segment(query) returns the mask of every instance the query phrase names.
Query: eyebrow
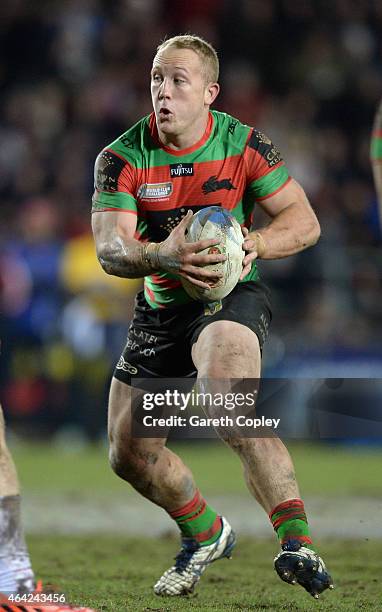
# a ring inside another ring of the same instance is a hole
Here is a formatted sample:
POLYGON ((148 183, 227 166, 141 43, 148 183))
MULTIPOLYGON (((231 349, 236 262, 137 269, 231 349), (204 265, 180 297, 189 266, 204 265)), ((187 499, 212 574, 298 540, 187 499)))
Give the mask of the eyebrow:
MULTIPOLYGON (((173 68, 176 70, 181 70, 187 73, 189 73, 189 71, 186 67, 176 66, 173 68)), ((156 70, 161 69, 161 65, 160 64, 156 64, 152 66, 151 72, 152 72, 156 70)))

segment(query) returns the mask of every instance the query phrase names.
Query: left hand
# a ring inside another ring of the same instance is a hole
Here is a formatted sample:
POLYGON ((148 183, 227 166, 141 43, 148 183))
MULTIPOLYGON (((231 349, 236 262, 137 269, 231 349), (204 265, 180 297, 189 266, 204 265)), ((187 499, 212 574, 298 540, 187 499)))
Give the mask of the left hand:
POLYGON ((244 258, 242 264, 243 262, 243 269, 239 280, 241 280, 250 272, 252 263, 258 256, 256 248, 256 241, 252 240, 253 239, 248 238, 249 230, 245 227, 241 227, 244 238, 244 241, 242 246, 243 250, 247 253, 244 258))

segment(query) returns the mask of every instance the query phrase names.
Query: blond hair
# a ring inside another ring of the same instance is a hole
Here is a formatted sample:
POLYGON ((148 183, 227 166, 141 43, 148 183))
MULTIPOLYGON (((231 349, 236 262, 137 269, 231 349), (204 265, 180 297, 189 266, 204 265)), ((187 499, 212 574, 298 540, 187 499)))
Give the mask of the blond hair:
POLYGON ((171 47, 174 47, 178 49, 191 49, 198 55, 201 60, 204 75, 207 83, 212 82, 217 82, 219 75, 219 60, 216 51, 212 45, 199 36, 188 34, 183 35, 178 35, 168 39, 165 39, 157 48, 157 54, 162 52, 171 47))

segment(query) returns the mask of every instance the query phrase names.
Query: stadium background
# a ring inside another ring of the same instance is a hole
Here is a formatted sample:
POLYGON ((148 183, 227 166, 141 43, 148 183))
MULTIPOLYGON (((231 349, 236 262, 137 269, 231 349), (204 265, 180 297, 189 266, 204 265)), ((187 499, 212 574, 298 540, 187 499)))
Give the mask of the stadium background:
MULTIPOLYGON (((187 3, 174 0, 81 0, 51 1, 3 0, 0 9, 0 189, 2 214, 0 218, 1 396, 26 498, 26 522, 29 531, 70 530, 66 523, 58 527, 55 518, 60 509, 77 508, 71 531, 76 532, 83 508, 74 506, 80 491, 90 497, 113 492, 116 501, 129 493, 107 472, 105 447, 106 397, 111 370, 122 348, 138 282, 108 278, 97 265, 90 233, 90 201, 93 184, 93 166, 97 151, 151 110, 148 77, 155 45, 165 36, 186 32, 200 33, 214 44, 220 56, 222 91, 215 106, 266 132, 279 147, 293 176, 303 184, 322 224, 322 238, 315 248, 294 257, 261 265, 265 276, 273 290, 274 320, 265 356, 265 373, 270 376, 303 375, 314 377, 379 378, 382 365, 381 298, 382 234, 369 161, 369 141, 374 112, 382 93, 382 4, 377 0, 196 0, 187 3)), ((348 441, 349 450, 319 445, 297 448, 298 467, 309 494, 344 495, 351 505, 358 497, 371 503, 369 531, 375 533, 378 455, 365 449, 367 440, 362 451, 348 441)), ((205 489, 218 498, 227 493, 246 504, 244 486, 238 490, 238 470, 213 444, 186 448, 201 473, 205 489), (217 456, 210 480, 203 473, 203 458, 217 456), (227 481, 219 477, 218 465, 226 466, 227 481)), ((380 422, 381 404, 373 405, 374 419, 380 422)))

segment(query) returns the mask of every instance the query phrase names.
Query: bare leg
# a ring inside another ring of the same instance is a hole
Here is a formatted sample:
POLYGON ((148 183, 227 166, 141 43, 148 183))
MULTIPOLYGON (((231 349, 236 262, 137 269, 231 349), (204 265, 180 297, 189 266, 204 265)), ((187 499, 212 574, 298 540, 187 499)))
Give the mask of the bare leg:
POLYGON ((110 463, 116 474, 128 482, 140 493, 149 500, 168 511, 184 506, 195 495, 196 489, 192 473, 177 455, 165 447, 166 440, 151 438, 133 438, 131 431, 131 387, 113 378, 110 391, 109 414, 110 463))
POLYGON ((6 444, 4 419, 1 407, 0 408, 0 592, 9 592, 28 593, 34 589, 34 576, 30 564, 29 557, 24 538, 21 523, 19 486, 15 467, 9 451, 6 444))
MULTIPOLYGON (((198 371, 198 377, 203 379, 246 378, 259 379, 261 369, 261 360, 259 344, 256 334, 241 324, 229 321, 218 321, 211 324, 202 331, 197 342, 194 346, 192 354, 195 365, 198 371)), ((299 492, 294 472, 293 463, 287 450, 279 438, 274 437, 266 438, 231 438, 228 443, 239 456, 243 465, 246 482, 250 491, 267 513, 285 500, 299 497, 299 492)))

